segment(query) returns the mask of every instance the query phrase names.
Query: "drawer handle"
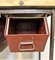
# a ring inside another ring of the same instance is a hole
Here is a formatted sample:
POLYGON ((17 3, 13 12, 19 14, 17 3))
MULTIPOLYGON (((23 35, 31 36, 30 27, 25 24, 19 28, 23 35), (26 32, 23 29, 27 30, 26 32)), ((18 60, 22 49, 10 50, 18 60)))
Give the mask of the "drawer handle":
POLYGON ((20 42, 19 46, 19 50, 22 51, 33 51, 35 48, 35 46, 33 42, 20 42), (32 48, 28 49, 21 48, 22 46, 23 45, 32 45, 32 48))

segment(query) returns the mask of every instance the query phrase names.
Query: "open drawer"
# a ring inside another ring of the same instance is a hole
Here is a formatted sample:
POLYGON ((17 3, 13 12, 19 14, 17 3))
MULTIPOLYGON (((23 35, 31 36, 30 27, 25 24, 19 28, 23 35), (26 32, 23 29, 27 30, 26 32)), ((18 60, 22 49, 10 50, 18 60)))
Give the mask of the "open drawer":
POLYGON ((4 50, 7 46, 7 42, 5 36, 4 37, 4 32, 6 20, 7 19, 3 16, 1 16, 0 19, 0 52, 4 50))
POLYGON ((47 39, 49 35, 48 27, 47 22, 47 18, 45 17, 40 17, 32 18, 28 17, 30 18, 15 17, 10 17, 6 20, 6 24, 4 34, 6 38, 9 45, 10 51, 15 52, 23 51, 21 52, 30 51, 28 52, 33 51, 44 51, 45 46, 47 41, 47 39))

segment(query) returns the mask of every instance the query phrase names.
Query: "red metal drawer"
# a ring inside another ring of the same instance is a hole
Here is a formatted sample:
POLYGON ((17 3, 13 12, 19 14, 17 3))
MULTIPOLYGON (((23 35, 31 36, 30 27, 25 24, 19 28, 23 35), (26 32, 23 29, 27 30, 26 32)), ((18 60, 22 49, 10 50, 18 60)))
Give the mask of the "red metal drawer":
POLYGON ((38 18, 32 18, 26 19, 28 18, 22 19, 21 17, 21 19, 17 17, 12 17, 8 18, 8 20, 6 21, 6 25, 4 33, 5 36, 9 45, 10 51, 15 52, 23 51, 21 52, 26 51, 44 51, 45 46, 47 41, 47 39, 49 35, 48 28, 47 21, 46 17, 38 18))

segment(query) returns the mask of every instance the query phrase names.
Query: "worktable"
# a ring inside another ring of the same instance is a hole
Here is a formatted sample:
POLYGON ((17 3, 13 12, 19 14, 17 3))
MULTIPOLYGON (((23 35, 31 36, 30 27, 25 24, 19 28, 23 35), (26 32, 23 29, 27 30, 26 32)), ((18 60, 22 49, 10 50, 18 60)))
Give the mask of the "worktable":
MULTIPOLYGON (((49 58, 51 58, 48 60, 53 60, 53 56, 54 42, 54 25, 55 19, 54 21, 55 17, 55 9, 54 11, 55 5, 55 0, 40 0, 42 1, 38 0, 0 0, 0 14, 22 14, 20 13, 24 14, 28 13, 26 14, 30 13, 33 14, 33 13, 37 14, 35 13, 39 14, 40 13, 44 14, 51 15, 51 31, 50 44, 50 54, 49 58), (49 10, 49 8, 50 8, 50 9, 49 10)), ((41 52, 39 52, 39 60, 41 60, 41 52)))

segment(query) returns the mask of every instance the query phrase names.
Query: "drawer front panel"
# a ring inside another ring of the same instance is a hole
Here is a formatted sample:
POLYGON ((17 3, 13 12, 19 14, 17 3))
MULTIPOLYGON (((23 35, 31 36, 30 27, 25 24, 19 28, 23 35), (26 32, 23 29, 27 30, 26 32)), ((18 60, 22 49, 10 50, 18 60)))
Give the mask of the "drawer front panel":
POLYGON ((10 36, 6 37, 8 40, 9 47, 12 52, 20 52, 18 51, 22 52, 25 51, 23 52, 28 51, 43 51, 45 47, 43 46, 45 46, 47 41, 48 35, 32 35, 28 36, 30 35, 26 36, 22 35, 24 36, 10 36))

